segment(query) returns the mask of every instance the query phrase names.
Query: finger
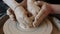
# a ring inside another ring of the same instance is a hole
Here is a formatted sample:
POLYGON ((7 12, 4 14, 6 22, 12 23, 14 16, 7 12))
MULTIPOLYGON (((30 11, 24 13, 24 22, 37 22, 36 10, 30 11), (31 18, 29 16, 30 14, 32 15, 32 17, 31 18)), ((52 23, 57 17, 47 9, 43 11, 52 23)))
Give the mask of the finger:
POLYGON ((8 15, 14 14, 12 10, 9 8, 8 7, 7 14, 8 15))
POLYGON ((38 13, 40 11, 40 7, 35 4, 34 5, 35 0, 27 0, 27 7, 29 12, 35 17, 38 13))
POLYGON ((16 19, 14 15, 9 15, 9 16, 12 21, 16 21, 16 19))
POLYGON ((10 19, 14 21, 16 20, 14 12, 9 8, 7 11, 7 15, 9 15, 10 19))

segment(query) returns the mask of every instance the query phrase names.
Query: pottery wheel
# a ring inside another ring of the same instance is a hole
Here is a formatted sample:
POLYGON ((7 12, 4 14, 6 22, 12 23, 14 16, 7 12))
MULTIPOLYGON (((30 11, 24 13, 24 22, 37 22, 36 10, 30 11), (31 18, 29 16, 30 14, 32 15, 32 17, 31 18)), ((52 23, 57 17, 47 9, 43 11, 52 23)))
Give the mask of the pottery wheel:
POLYGON ((9 19, 8 19, 4 25, 3 30, 4 30, 4 34, 51 34, 52 30, 52 25, 50 21, 48 20, 47 20, 42 23, 41 24, 40 26, 34 29, 32 29, 29 31, 23 29, 18 26, 18 23, 15 22, 9 19))

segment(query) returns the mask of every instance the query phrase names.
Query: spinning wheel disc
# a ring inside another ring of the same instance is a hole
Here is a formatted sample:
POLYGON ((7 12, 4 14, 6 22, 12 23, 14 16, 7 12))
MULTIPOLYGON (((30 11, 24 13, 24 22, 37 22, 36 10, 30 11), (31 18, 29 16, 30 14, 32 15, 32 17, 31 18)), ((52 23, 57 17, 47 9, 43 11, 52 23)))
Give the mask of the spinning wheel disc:
POLYGON ((50 21, 48 19, 43 22, 40 26, 36 28, 31 30, 30 28, 30 31, 25 30, 21 28, 17 25, 18 24, 13 21, 9 19, 8 19, 4 25, 4 28, 3 29, 5 34, 51 34, 52 30, 52 25, 50 21))

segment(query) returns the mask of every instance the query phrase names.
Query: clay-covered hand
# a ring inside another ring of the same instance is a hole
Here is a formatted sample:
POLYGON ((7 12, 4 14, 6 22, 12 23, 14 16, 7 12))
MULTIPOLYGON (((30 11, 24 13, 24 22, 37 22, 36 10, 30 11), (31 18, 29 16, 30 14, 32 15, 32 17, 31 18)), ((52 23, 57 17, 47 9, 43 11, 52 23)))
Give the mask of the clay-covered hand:
POLYGON ((24 28, 37 27, 43 20, 50 12, 51 10, 51 6, 50 8, 49 4, 43 2, 32 0, 26 0, 28 1, 25 0, 24 2, 20 3, 20 4, 16 2, 12 2, 12 4, 8 4, 5 0, 4 2, 9 6, 11 7, 7 10, 7 13, 12 20, 16 20, 17 18, 17 20, 20 24, 21 27, 24 28), (27 3, 26 4, 26 2, 27 2, 27 3), (12 8, 12 6, 13 6, 13 7, 12 8), (17 7, 18 7, 18 8, 17 9, 17 7), (11 9, 10 10, 10 8, 11 8, 11 9))
POLYGON ((16 1, 9 1, 9 0, 4 1, 11 9, 8 9, 7 12, 9 12, 7 13, 10 17, 13 18, 14 21, 14 15, 16 16, 16 18, 20 25, 19 26, 23 28, 29 28, 32 27, 32 21, 33 21, 34 17, 32 16, 33 15, 26 10, 27 8, 26 8, 26 5, 27 3, 25 3, 26 2, 26 0, 23 1, 23 2, 19 3, 16 2, 16 1), (12 12, 14 13, 14 15, 11 13, 12 12), (13 9, 11 10, 11 9, 13 9), (10 2, 10 3, 9 2, 10 2), (24 4, 24 5, 23 5, 24 4), (13 11, 12 11, 13 10, 13 11))
POLYGON ((47 3, 42 1, 29 0, 27 0, 27 4, 28 8, 27 6, 29 12, 33 14, 34 18, 33 26, 36 27, 42 22, 44 18, 45 18, 49 15, 52 10, 51 6, 47 3))

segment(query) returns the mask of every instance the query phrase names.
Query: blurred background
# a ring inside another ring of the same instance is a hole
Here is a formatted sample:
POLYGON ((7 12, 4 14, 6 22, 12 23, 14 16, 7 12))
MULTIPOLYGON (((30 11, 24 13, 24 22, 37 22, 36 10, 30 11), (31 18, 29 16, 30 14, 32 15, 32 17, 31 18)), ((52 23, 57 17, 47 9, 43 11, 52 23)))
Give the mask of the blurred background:
POLYGON ((6 11, 8 7, 2 0, 0 0, 0 17, 5 14, 6 14, 6 11))

